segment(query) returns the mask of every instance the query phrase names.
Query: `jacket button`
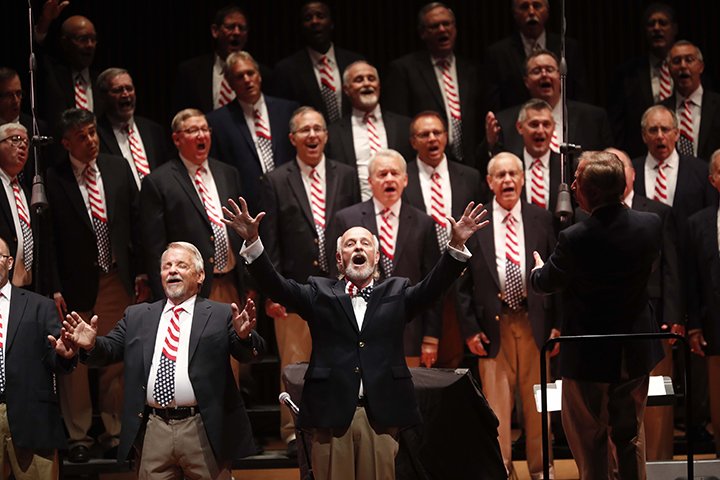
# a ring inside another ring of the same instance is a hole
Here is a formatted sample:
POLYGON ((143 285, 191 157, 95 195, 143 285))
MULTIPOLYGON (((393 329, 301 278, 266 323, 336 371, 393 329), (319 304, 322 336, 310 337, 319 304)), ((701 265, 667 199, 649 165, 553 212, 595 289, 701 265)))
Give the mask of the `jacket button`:
POLYGON ((359 345, 360 348, 364 348, 365 347, 365 343, 364 341, 360 341, 358 345, 359 345))
POLYGON ((214 235, 211 235, 210 237, 210 241, 214 243, 215 238, 214 235))
POLYGON ((315 259, 312 263, 313 266, 316 267, 319 265, 318 261, 316 260, 315 259))
POLYGON ((142 412, 141 412, 137 414, 138 418, 141 418, 142 419, 144 415, 143 414, 142 412))
POLYGON ((498 293, 497 295, 498 299, 502 300, 502 293, 498 293))
POLYGON ((356 366, 354 369, 354 373, 359 374, 360 372, 360 368, 356 366))
POLYGON ((214 256, 213 258, 212 256, 208 258, 208 261, 210 264, 214 264, 214 256))
POLYGON ((315 244, 318 244, 319 243, 319 239, 318 238, 314 238, 313 240, 315 244))
POLYGON ((495 318, 496 321, 500 321, 500 316, 496 315, 495 318))

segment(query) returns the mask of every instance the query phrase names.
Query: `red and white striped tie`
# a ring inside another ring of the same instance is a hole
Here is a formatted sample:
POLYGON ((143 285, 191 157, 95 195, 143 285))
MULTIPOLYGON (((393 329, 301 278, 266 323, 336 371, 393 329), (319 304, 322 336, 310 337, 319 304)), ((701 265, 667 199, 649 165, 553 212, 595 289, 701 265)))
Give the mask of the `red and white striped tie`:
POLYGON ((555 153, 559 153, 560 151, 560 147, 559 136, 557 132, 557 125, 556 127, 553 131, 550 143, 550 149, 555 153))
POLYGON ((391 220, 393 213, 389 208, 385 208, 381 213, 380 218, 379 232, 380 236, 381 264, 385 278, 392 276, 395 245, 394 229, 391 220))
POLYGON ((320 71, 321 96, 328 112, 328 123, 331 123, 340 119, 341 116, 336 93, 336 87, 331 65, 327 56, 323 55, 318 63, 319 73, 320 71))
POLYGON ((266 123, 259 109, 254 109, 254 122, 256 138, 261 160, 263 164, 263 169, 265 173, 272 171, 274 168, 274 160, 272 146, 272 139, 271 132, 266 123))
POLYGON ((542 161, 538 158, 534 160, 531 169, 531 183, 530 187, 531 195, 531 203, 545 209, 547 206, 546 199, 544 173, 542 161))
POLYGON ((319 175, 316 169, 312 169, 309 175, 310 181, 310 188, 311 194, 310 203, 316 230, 318 235, 319 255, 318 261, 322 271, 328 272, 328 260, 326 256, 325 228, 326 224, 326 207, 324 187, 319 175))
POLYGON ((378 151, 382 149, 382 146, 377 131, 375 123, 374 123, 376 119, 375 115, 370 112, 366 112, 363 119, 367 126, 368 139, 369 143, 370 151, 371 155, 373 155, 378 151))
POLYGON ((510 212, 505 218, 506 228, 505 249, 506 265, 505 292, 505 301, 512 310, 517 310, 522 302, 523 292, 523 288, 520 264, 519 242, 516 230, 516 223, 510 212))
POLYGON ((446 209, 441 182, 441 176, 438 172, 434 172, 431 176, 430 192, 431 216, 435 222, 436 234, 440 251, 444 253, 447 248, 449 240, 449 236, 447 228, 446 209))
POLYGON ((172 309, 172 313, 165 338, 153 390, 153 397, 157 403, 164 407, 173 401, 175 394, 175 369, 179 347, 180 335, 180 316, 184 309, 176 306, 172 309))
POLYGON ((233 101, 236 95, 229 85, 226 79, 223 76, 219 89, 216 108, 220 108, 233 101))
POLYGON ((139 179, 141 180, 150 173, 150 168, 147 160, 145 151, 136 129, 133 126, 127 125, 127 132, 128 140, 131 156, 137 171, 139 179))
POLYGON ((694 156, 694 129, 692 115, 692 110, 691 110, 693 102, 688 99, 683 102, 682 111, 680 117, 680 137, 677 143, 677 149, 680 154, 690 156, 694 156))
POLYGON ((74 93, 75 107, 81 109, 90 110, 89 105, 88 99, 87 84, 85 80, 82 75, 78 73, 75 78, 74 87, 74 93))
POLYGON ((215 268, 220 271, 224 270, 227 266, 229 251, 227 233, 224 225, 221 220, 222 217, 206 186, 202 177, 207 171, 205 167, 201 167, 196 170, 194 181, 212 228, 214 237, 215 257, 215 268))
POLYGON ((448 108, 450 112, 451 146, 453 154, 459 162, 462 160, 462 119, 459 94, 458 93, 455 80, 453 77, 450 62, 446 59, 439 59, 436 64, 441 68, 443 88, 448 108))
POLYGON ((658 162, 657 169, 657 173, 654 191, 653 199, 661 202, 667 205, 672 206, 669 202, 668 198, 667 175, 665 171, 669 165, 666 161, 658 162))
POLYGON ((673 83, 668 66, 667 61, 662 61, 660 67, 659 71, 660 75, 659 84, 659 101, 663 101, 671 96, 673 88, 673 83))
POLYGON ((98 263, 103 272, 109 272, 111 264, 111 253, 108 220, 106 209, 106 203, 103 197, 103 191, 99 186, 97 180, 97 170, 95 166, 88 164, 84 170, 84 178, 90 206, 93 227, 95 232, 98 249, 98 263))
POLYGON ((11 183, 15 200, 23 241, 23 257, 24 267, 26 271, 30 271, 33 263, 33 253, 34 241, 31 227, 30 218, 17 178, 14 178, 11 183))

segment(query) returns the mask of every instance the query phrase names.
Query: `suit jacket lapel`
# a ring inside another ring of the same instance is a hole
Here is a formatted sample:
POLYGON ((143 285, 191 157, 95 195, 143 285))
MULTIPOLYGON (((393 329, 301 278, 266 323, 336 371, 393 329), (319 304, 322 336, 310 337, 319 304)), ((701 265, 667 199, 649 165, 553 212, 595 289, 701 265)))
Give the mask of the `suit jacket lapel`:
POLYGON ((195 304, 190 336, 188 354, 188 366, 191 364, 193 356, 196 350, 203 331, 211 315, 211 304, 202 298, 198 297, 195 304))
MULTIPOLYGON (((712 118, 719 113, 720 106, 711 95, 703 93, 703 96, 701 110, 701 120, 698 137, 698 152, 702 151, 712 135, 711 128, 714 123, 712 118)), ((709 161, 711 159, 704 159, 709 161)))
MULTIPOLYGON (((305 91, 310 92, 313 98, 312 104, 323 106, 322 111, 326 110, 318 85, 316 76, 315 75, 314 66, 308 52, 304 48, 299 54, 301 59, 299 71, 300 75, 298 80, 304 84, 305 91)), ((336 62, 337 60, 337 52, 336 54, 336 62)))
POLYGON ((337 209, 335 204, 339 198, 339 188, 338 181, 339 181, 336 170, 336 165, 326 160, 325 165, 326 172, 325 199, 325 206, 326 210, 325 215, 326 220, 328 219, 332 219, 337 209))
MULTIPOLYGON (((461 198, 465 198, 465 192, 462 190, 464 185, 461 181, 460 177, 461 175, 457 167, 453 162, 447 161, 449 178, 451 189, 451 212, 454 218, 459 218, 464 211, 464 210, 467 205, 461 204, 461 198)), ((479 199, 472 199, 477 202, 479 199)))
POLYGON ((188 197, 200 215, 208 225, 210 225, 207 217, 207 213, 194 186, 187 170, 180 159, 176 159, 172 161, 173 163, 173 173, 177 182, 188 197))
POLYGON ((491 221, 487 227, 480 230, 476 233, 481 252, 490 273, 499 292, 501 290, 497 268, 497 264, 495 252, 494 235, 494 226, 492 208, 492 201, 487 204, 488 217, 491 221))
MULTIPOLYGON (((291 192, 297 200, 297 204, 301 206, 302 211, 306 219, 313 229, 314 231, 314 220, 310 206, 309 198, 305 189, 300 169, 296 161, 291 161, 289 164, 289 172, 287 179, 291 192)), ((333 218, 326 214, 326 219, 333 218)))
POLYGON ((398 225, 398 229, 393 260, 393 269, 396 269, 398 264, 400 264, 404 251, 405 250, 401 247, 408 244, 411 231, 416 224, 417 226, 417 219, 415 213, 409 207, 408 202, 403 202, 401 206, 398 225))
POLYGON ((83 220, 87 228, 94 232, 89 215, 78 184, 73 172, 69 157, 67 155, 62 164, 57 170, 59 182, 62 186, 68 196, 69 202, 83 220))
POLYGON ((103 190, 108 222, 108 227, 112 228, 114 219, 115 207, 114 199, 118 197, 117 190, 118 185, 115 180, 116 176, 111 160, 101 154, 97 159, 97 166, 102 176, 103 190))
POLYGON ((7 327, 7 338, 5 350, 8 354, 11 348, 20 324, 24 318, 24 314, 27 304, 27 295, 22 289, 11 287, 11 296, 9 312, 10 312, 7 327))
MULTIPOLYGON (((279 142, 286 141, 278 135, 271 132, 280 132, 287 128, 287 125, 282 125, 285 121, 282 114, 276 113, 276 104, 274 99, 268 96, 264 96, 266 106, 268 114, 268 121, 270 126, 271 136, 271 143, 272 147, 274 164, 278 165, 290 160, 286 158, 280 159, 274 157, 281 149, 279 142)), ((253 151, 257 152, 253 141, 253 151)), ((248 138, 250 137, 248 128, 244 129, 248 132, 248 138)))
MULTIPOLYGON (((338 280, 331 288, 342 308, 346 315, 346 318, 355 332, 359 333, 357 322, 350 298, 345 292, 345 280, 338 280)), ((367 312, 365 317, 368 317, 367 312)))
MULTIPOLYGON (((242 138, 246 143, 249 150, 252 154, 256 162, 260 163, 260 159, 258 155, 255 143, 251 133, 247 125, 243 111, 238 102, 231 102, 228 107, 228 110, 231 117, 232 121, 240 132, 242 138)), ((268 113, 270 112, 270 108, 268 105, 268 113)), ((273 148, 275 147, 273 142, 273 148)), ((271 129, 273 128, 271 124, 271 129)))
POLYGON ((166 304, 165 299, 154 303, 148 306, 148 311, 143 319, 142 326, 142 333, 141 338, 143 342, 143 351, 144 379, 149 378, 150 368, 152 363, 158 330, 162 315, 163 309, 166 304))
POLYGON ((426 83, 443 115, 445 117, 445 106, 442 94, 438 82, 431 56, 427 52, 422 52, 422 56, 419 60, 419 71, 421 76, 426 83))
POLYGON ((107 117, 103 116, 98 121, 98 133, 102 142, 107 146, 109 153, 116 155, 122 156, 122 152, 116 138, 111 124, 107 117))
POLYGON ((341 147, 345 158, 354 159, 354 163, 356 164, 356 157, 354 147, 351 116, 346 116, 341 118, 340 123, 340 131, 341 147))
POLYGON ((529 290, 529 281, 532 267, 535 263, 533 256, 533 251, 537 250, 538 240, 538 233, 542 231, 541 227, 536 224, 536 216, 528 207, 528 203, 521 201, 521 214, 523 221, 523 229, 525 248, 525 261, 526 273, 525 278, 526 282, 526 286, 529 290))
POLYGON ((415 205, 424 210, 426 209, 419 179, 419 167, 417 163, 419 160, 415 159, 407 163, 408 184, 403 193, 406 199, 413 205, 415 205))

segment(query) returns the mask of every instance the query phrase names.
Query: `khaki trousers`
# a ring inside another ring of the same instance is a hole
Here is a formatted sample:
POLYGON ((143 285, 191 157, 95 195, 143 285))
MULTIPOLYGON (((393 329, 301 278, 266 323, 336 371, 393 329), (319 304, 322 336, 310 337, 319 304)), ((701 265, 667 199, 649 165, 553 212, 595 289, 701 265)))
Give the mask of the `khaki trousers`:
MULTIPOLYGON (((92 423, 92 407, 87 366, 80 363, 72 373, 65 375, 58 375, 59 391, 59 399, 64 421, 69 434, 70 446, 80 444, 90 447, 94 441, 87 435, 92 423)), ((121 425, 123 390, 123 367, 121 362, 99 369, 98 389, 99 407, 105 431, 99 440, 107 449, 118 445, 121 425)), ((78 312, 87 323, 93 315, 98 315, 98 336, 105 335, 110 332, 122 317, 125 310, 133 301, 125 289, 116 271, 100 275, 98 295, 92 312, 78 312)))
POLYGON ((16 480, 54 480, 58 478, 58 459, 56 450, 40 451, 16 447, 13 442, 7 415, 7 405, 3 403, 0 406, 0 477, 6 479, 5 474, 8 464, 16 480))
MULTIPOLYGON (((282 379, 282 373, 287 365, 309 361, 312 348, 312 343, 308 326, 306 321, 296 314, 289 313, 285 318, 274 318, 274 325, 276 338, 280 360, 280 390, 284 392, 285 388, 282 379)), ((287 407, 281 405, 280 414, 280 433, 282 440, 288 443, 295 439, 295 423, 292 415, 287 407)))
POLYGON ((509 474, 513 472, 512 457, 511 418, 517 389, 521 400, 523 424, 526 440, 526 455, 529 471, 532 478, 540 478, 543 472, 542 449, 542 416, 536 409, 532 385, 540 383, 540 354, 534 338, 526 310, 512 312, 508 310, 502 314, 500 321, 500 350, 495 358, 480 358, 478 365, 483 391, 490 406, 499 419, 498 438, 504 463, 509 474))
POLYGON ((344 431, 323 428, 313 429, 311 444, 311 462, 315 480, 395 480, 395 459, 399 446, 396 428, 384 429, 371 426, 364 407, 357 407, 350 427, 344 431))

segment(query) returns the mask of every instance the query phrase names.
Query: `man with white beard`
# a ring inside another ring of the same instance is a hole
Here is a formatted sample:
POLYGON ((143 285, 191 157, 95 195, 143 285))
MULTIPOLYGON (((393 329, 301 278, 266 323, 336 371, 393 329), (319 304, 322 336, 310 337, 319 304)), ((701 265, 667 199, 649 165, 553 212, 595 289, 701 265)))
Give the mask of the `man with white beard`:
POLYGON ((364 227, 351 227, 338 240, 336 258, 341 275, 339 280, 311 276, 306 285, 286 279, 275 271, 258 235, 258 226, 265 212, 251 218, 244 198, 239 198, 239 206, 231 200, 230 209, 224 208, 225 224, 234 229, 245 241, 241 254, 262 292, 308 320, 314 349, 306 375, 297 427, 310 429, 312 441, 311 465, 316 479, 341 478, 356 479, 395 478, 394 461, 398 449, 397 434, 399 429, 420 423, 411 374, 405 363, 402 338, 405 323, 416 316, 419 310, 429 307, 462 272, 470 255, 464 243, 474 232, 487 225, 482 205, 469 204, 457 222, 451 219, 452 232, 447 251, 429 274, 413 287, 407 278, 391 277, 381 282, 375 282, 380 255, 378 240, 364 227))
POLYGON ((352 105, 352 115, 343 117, 329 126, 326 153, 328 157, 357 168, 362 200, 367 201, 372 195, 368 182, 368 167, 371 159, 377 151, 390 148, 397 151, 407 160, 412 159, 414 155, 408 136, 411 119, 382 109, 379 104, 380 92, 380 80, 376 68, 363 60, 350 64, 343 73, 343 91, 352 105))

